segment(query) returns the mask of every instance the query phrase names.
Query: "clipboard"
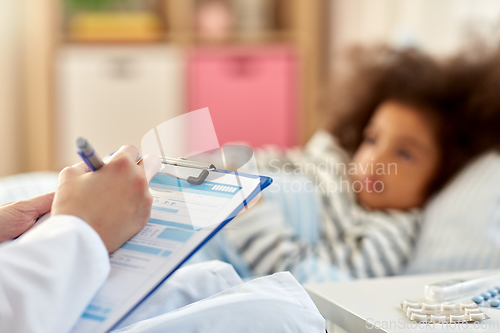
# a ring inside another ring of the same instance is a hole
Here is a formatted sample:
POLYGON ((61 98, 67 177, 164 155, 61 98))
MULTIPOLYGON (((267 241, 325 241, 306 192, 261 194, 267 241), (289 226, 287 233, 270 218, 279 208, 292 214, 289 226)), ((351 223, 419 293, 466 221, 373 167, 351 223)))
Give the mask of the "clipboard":
MULTIPOLYGON (((217 179, 224 179, 224 176, 234 176, 236 182, 257 184, 254 189, 240 201, 233 195, 232 204, 239 203, 228 215, 215 225, 211 226, 206 229, 201 229, 204 233, 199 240, 193 240, 194 245, 186 250, 186 255, 180 253, 178 258, 172 258, 172 262, 169 267, 169 273, 160 276, 156 273, 151 279, 148 286, 140 286, 145 292, 131 301, 134 305, 119 313, 123 307, 118 309, 116 312, 100 321, 96 312, 92 312, 90 309, 104 308, 106 303, 106 296, 99 298, 101 293, 103 293, 102 289, 106 289, 106 284, 103 286, 82 316, 80 320, 73 329, 73 332, 106 332, 116 328, 121 322, 156 290, 178 269, 188 260, 237 215, 263 190, 272 183, 272 179, 268 177, 219 169, 215 168, 214 164, 208 164, 180 159, 170 159, 170 161, 162 161, 164 165, 169 165, 176 169, 187 168, 191 171, 194 169, 201 169, 203 174, 190 176, 196 178, 193 183, 188 181, 189 177, 178 177, 169 173, 159 171, 168 179, 167 185, 157 184, 154 186, 170 186, 173 181, 187 186, 189 190, 196 191, 201 188, 209 188, 216 183, 214 177, 223 177, 217 179), (202 171, 206 171, 207 175, 202 171), (180 260, 174 260, 180 258, 180 260)), ((229 186, 222 186, 221 196, 225 190, 229 196, 231 189, 223 189, 229 186)), ((110 285, 113 281, 108 278, 110 285)), ((138 236, 143 230, 138 235, 134 236, 131 240, 138 236)), ((159 252, 158 256, 164 255, 159 252)), ((114 263, 112 257, 110 262, 114 263)), ((233 181, 233 177, 228 177, 233 181)), ((238 194, 237 190, 234 195, 238 194)), ((239 187, 243 189, 243 185, 239 187)), ((157 175, 152 181, 156 179, 157 175)), ((230 185, 236 187, 236 185, 230 185)))

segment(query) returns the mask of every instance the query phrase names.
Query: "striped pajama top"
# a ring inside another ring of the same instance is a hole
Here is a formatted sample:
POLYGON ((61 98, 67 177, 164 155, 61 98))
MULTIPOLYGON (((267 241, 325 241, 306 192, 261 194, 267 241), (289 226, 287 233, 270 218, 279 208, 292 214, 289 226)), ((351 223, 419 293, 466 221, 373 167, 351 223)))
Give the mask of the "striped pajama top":
MULTIPOLYGON (((321 218, 321 234, 319 242, 313 245, 301 241, 294 231, 276 219, 261 216, 250 223, 248 218, 229 232, 238 250, 255 275, 264 275, 283 270, 293 271, 294 267, 307 257, 313 256, 320 261, 334 266, 353 277, 377 277, 397 274, 403 269, 408 260, 414 246, 419 228, 421 213, 417 210, 406 212, 393 210, 389 211, 376 211, 363 208, 357 203, 355 193, 349 189, 348 174, 349 168, 337 167, 343 163, 349 165, 347 156, 330 134, 324 131, 318 131, 303 149, 293 149, 282 151, 271 148, 255 152, 259 172, 273 176, 284 173, 305 176, 309 179, 308 186, 301 189, 312 191, 319 202, 321 218)), ((306 219, 301 223, 309 223, 306 219)))

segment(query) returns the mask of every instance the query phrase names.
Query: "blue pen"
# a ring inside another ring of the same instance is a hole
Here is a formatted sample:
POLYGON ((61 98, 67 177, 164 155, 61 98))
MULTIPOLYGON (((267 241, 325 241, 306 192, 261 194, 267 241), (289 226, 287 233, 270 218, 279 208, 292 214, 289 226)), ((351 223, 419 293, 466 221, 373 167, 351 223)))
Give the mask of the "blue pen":
POLYGON ((94 149, 86 139, 80 137, 77 139, 76 144, 78 149, 77 153, 80 155, 83 160, 92 171, 95 171, 102 167, 104 164, 102 160, 96 153, 94 149))

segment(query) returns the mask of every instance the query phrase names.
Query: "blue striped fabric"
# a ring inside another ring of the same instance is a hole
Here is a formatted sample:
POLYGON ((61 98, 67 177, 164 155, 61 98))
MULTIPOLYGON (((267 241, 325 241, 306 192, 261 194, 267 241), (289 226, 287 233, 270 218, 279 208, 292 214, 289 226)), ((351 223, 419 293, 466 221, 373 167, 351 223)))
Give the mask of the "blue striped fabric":
POLYGON ((263 198, 273 203, 284 215, 284 220, 287 226, 294 230, 297 235, 298 239, 312 246, 316 246, 320 239, 321 227, 321 216, 319 203, 316 195, 304 190, 293 190, 294 188, 305 189, 310 179, 301 175, 292 175, 290 176, 281 174, 278 176, 272 174, 273 182, 267 191, 262 192, 263 198), (291 188, 286 192, 282 190, 287 188, 291 188))
POLYGON ((37 196, 54 191, 56 189, 58 173, 53 172, 33 172, 0 178, 0 204, 28 199, 37 196))
MULTIPOLYGON (((292 183, 297 187, 304 186, 308 178, 298 175, 280 175, 279 177, 273 175, 273 183, 268 190, 263 192, 262 201, 248 212, 238 217, 240 223, 251 222, 257 220, 267 220, 270 224, 281 223, 287 226, 302 243, 312 247, 319 243, 321 236, 321 216, 317 195, 304 191, 284 191, 279 189, 289 188, 292 183)), ((241 255, 237 247, 225 237, 224 233, 219 233, 205 246, 190 259, 189 263, 194 263, 216 259, 231 263, 240 276, 245 280, 257 277, 241 255)), ((316 283, 330 281, 345 281, 353 278, 341 271, 335 266, 326 261, 319 258, 315 252, 306 254, 299 263, 290 268, 291 272, 300 283, 316 283)), ((232 229, 231 222, 225 229, 232 229)))
POLYGON ((483 155, 464 170, 440 193, 429 203, 424 212, 424 224, 419 238, 414 256, 407 269, 407 274, 444 272, 496 268, 500 268, 500 155, 493 153, 483 155))
MULTIPOLYGON (((306 190, 299 191, 296 189, 307 189, 306 184, 310 185, 310 179, 305 176, 299 175, 286 175, 280 174, 279 176, 273 175, 273 183, 268 190, 263 192, 263 198, 268 204, 255 209, 261 209, 268 219, 282 219, 284 224, 293 231, 299 241, 311 247, 318 246, 321 238, 321 217, 320 206, 317 195, 306 190), (282 190, 287 188, 291 190, 285 191, 282 190)), ((343 281, 352 280, 351 276, 343 272, 337 267, 324 260, 321 260, 316 253, 307 253, 300 262, 290 267, 290 271, 299 282, 304 283, 318 283, 330 281, 343 281)), ((244 266, 240 262, 239 267, 244 266)), ((252 276, 242 275, 246 277, 252 276)))

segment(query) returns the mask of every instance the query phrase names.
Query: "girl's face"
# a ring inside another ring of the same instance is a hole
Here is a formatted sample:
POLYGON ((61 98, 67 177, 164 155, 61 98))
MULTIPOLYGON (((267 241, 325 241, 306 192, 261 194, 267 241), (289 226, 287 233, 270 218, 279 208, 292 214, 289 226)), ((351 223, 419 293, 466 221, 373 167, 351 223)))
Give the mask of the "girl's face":
POLYGON ((364 140, 353 157, 353 161, 356 165, 357 172, 353 177, 353 190, 360 191, 357 195, 359 202, 363 205, 373 209, 407 209, 421 206, 427 198, 427 190, 437 173, 441 155, 435 129, 435 125, 425 113, 414 107, 395 101, 386 101, 377 108, 364 131, 364 140))

